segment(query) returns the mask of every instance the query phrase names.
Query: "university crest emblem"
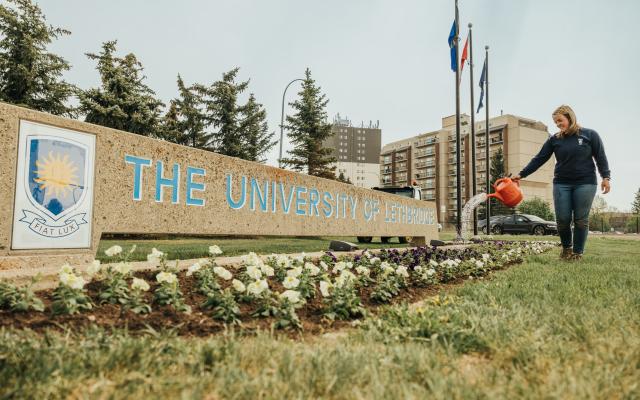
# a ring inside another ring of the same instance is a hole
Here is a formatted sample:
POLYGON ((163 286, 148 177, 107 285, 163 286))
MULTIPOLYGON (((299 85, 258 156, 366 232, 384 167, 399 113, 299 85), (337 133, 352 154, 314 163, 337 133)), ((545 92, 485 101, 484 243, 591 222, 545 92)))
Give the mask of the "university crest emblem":
POLYGON ((13 248, 65 248, 88 247, 90 236, 90 224, 92 200, 93 170, 95 138, 91 135, 23 121, 21 125, 16 186, 16 205, 14 211, 14 225, 13 248))

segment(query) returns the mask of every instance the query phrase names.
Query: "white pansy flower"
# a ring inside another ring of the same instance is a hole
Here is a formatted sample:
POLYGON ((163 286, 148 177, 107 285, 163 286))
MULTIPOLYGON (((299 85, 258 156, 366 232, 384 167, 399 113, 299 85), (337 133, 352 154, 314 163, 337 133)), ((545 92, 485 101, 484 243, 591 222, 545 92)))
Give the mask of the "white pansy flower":
POLYGON ((259 280, 262 276, 262 272, 260 268, 258 266, 254 265, 248 265, 246 269, 246 272, 249 277, 255 280, 259 280))
POLYGON ((276 264, 278 267, 285 268, 289 268, 291 261, 288 256, 282 255, 278 255, 276 258, 276 264))
POLYGON ((101 268, 101 264, 99 260, 95 260, 87 267, 86 271, 89 276, 93 276, 100 272, 101 268))
POLYGON ((105 253, 108 257, 112 257, 121 253, 122 251, 122 247, 117 245, 113 245, 115 246, 112 246, 105 251, 105 253))
POLYGON ((285 298, 292 303, 296 303, 300 302, 301 298, 300 292, 293 290, 287 290, 283 292, 280 295, 281 298, 285 298))
POLYGON ((333 273, 337 273, 342 271, 347 268, 347 263, 343 261, 340 261, 336 263, 333 268, 333 273))
POLYGON ((196 262, 189 267, 186 273, 186 276, 190 276, 197 272, 201 270, 202 266, 200 263, 201 262, 196 262))
POLYGON ((215 245, 211 245, 213 246, 209 246, 209 250, 208 248, 209 254, 214 256, 219 255, 223 253, 219 246, 215 245))
POLYGON ((401 276, 405 278, 408 278, 409 276, 406 266, 401 265, 399 266, 398 266, 395 272, 398 276, 401 276))
POLYGON ((114 270, 118 273, 124 275, 128 275, 132 268, 130 264, 126 263, 119 263, 114 266, 114 270))
POLYGON ((275 274, 274 268, 266 264, 262 264, 260 267, 261 271, 265 276, 270 277, 274 276, 275 274))
POLYGON ((161 258, 163 257, 164 253, 160 251, 155 248, 152 248, 152 252, 147 255, 147 261, 150 263, 156 263, 160 262, 161 258))
POLYGON ((292 257, 295 258, 293 259, 301 263, 304 263, 305 257, 306 259, 306 254, 303 252, 296 256, 292 257))
POLYGON ((296 277, 288 276, 284 278, 283 285, 283 286, 288 289, 292 289, 298 287, 298 286, 300 282, 296 277))
POLYGON ((335 285, 338 287, 342 287, 347 284, 355 280, 356 278, 354 274, 347 270, 343 270, 340 275, 336 278, 335 285))
POLYGON ((324 281, 320 281, 319 285, 320 291, 323 297, 328 297, 330 296, 330 292, 329 292, 333 285, 329 282, 322 280, 324 281))
POLYGON ((59 274, 65 273, 66 274, 74 274, 74 271, 72 267, 67 263, 65 263, 60 269, 59 274))
POLYGON ((224 268, 219 266, 213 268, 214 273, 224 280, 229 280, 233 278, 233 276, 231 272, 224 268))
POLYGON ((428 269, 426 272, 428 276, 432 276, 436 274, 436 273, 435 269, 428 269))
POLYGON ((478 261, 475 262, 476 267, 478 268, 482 268, 484 267, 484 263, 483 262, 478 260, 478 261))
POLYGON ((287 271, 287 276, 296 278, 301 275, 303 271, 302 267, 296 267, 287 271))
POLYGON ((370 260, 369 260, 372 265, 374 265, 381 262, 380 258, 376 257, 372 257, 374 258, 370 258, 370 260))
POLYGON ((150 289, 150 285, 143 279, 135 278, 134 277, 131 286, 132 290, 147 291, 150 289))
POLYGON ((318 268, 315 264, 308 262, 306 263, 305 264, 305 270, 306 268, 309 272, 309 275, 312 276, 317 276, 320 272, 320 268, 318 268))
POLYGON ((233 279, 232 284, 233 288, 238 292, 243 293, 246 291, 246 287, 245 287, 244 283, 237 279, 233 279))
POLYGON ((177 282, 177 276, 174 274, 170 272, 161 272, 156 275, 156 279, 158 283, 165 283, 172 284, 177 282))
POLYGON ((414 269, 415 272, 417 273, 421 273, 423 269, 424 268, 420 265, 417 265, 414 269))
POLYGON ((382 270, 383 274, 387 274, 394 273, 395 271, 395 270, 389 263, 385 261, 386 262, 382 262, 380 266, 382 270))
POLYGON ((439 265, 438 262, 432 259, 429 262, 429 264, 433 267, 437 267, 439 265))
POLYGON ((369 276, 370 272, 369 268, 363 266, 359 266, 357 267, 356 268, 356 272, 360 274, 360 275, 369 276))
POLYGON ((261 293, 267 289, 268 289, 268 284, 266 280, 258 280, 251 283, 247 286, 247 290, 250 294, 257 295, 261 294, 261 293))
POLYGON ((490 254, 485 253, 485 254, 482 255, 482 257, 483 261, 487 261, 490 260, 491 257, 490 254))
POLYGON ((74 275, 70 275, 70 280, 68 284, 70 288, 78 290, 83 289, 83 288, 86 283, 86 282, 82 277, 74 275))
POLYGON ((250 252, 249 254, 242 256, 242 261, 248 266, 261 266, 263 263, 260 257, 254 252, 250 252))
POLYGON ((320 261, 320 266, 324 271, 328 271, 329 267, 328 266, 324 261, 320 261))
POLYGON ((61 272, 59 275, 59 279, 60 283, 66 286, 69 286, 69 284, 75 275, 72 273, 61 272))

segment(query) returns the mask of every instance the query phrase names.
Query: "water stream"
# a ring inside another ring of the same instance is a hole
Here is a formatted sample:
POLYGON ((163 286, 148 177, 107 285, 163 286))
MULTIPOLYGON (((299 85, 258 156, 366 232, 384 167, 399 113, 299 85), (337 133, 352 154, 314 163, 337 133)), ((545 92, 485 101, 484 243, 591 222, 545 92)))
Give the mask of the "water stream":
POLYGON ((479 193, 470 199, 464 206, 461 216, 461 229, 457 236, 456 241, 468 241, 472 235, 473 219, 474 212, 475 208, 486 201, 487 197, 486 193, 479 193))

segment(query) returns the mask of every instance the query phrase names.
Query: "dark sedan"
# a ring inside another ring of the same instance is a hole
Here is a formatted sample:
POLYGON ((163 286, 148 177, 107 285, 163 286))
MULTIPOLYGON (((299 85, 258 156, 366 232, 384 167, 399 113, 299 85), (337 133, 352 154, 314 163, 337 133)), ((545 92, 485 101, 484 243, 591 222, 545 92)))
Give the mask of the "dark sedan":
POLYGON ((510 233, 515 234, 532 234, 536 235, 555 234, 557 233, 557 224, 552 221, 547 221, 535 215, 519 214, 515 214, 513 215, 504 216, 495 222, 491 221, 491 229, 494 234, 510 233))
MULTIPOLYGON (((496 216, 491 216, 490 219, 490 223, 492 230, 495 226, 496 222, 500 221, 502 219, 510 217, 509 215, 498 215, 496 216)), ((483 219, 478 219, 478 230, 485 234, 487 234, 486 225, 486 219, 482 218, 483 219)))

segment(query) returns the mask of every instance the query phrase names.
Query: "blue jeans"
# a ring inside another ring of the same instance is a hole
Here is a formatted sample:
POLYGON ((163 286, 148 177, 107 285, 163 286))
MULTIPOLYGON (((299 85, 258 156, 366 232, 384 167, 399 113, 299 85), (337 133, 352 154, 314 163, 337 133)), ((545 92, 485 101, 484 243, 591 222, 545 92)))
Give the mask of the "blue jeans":
POLYGON ((563 248, 571 248, 573 245, 573 253, 583 254, 588 232, 588 219, 593 199, 597 190, 597 185, 593 184, 553 184, 553 190, 554 204, 556 216, 557 227, 563 248), (574 226, 572 233, 571 226, 572 221, 574 226))

